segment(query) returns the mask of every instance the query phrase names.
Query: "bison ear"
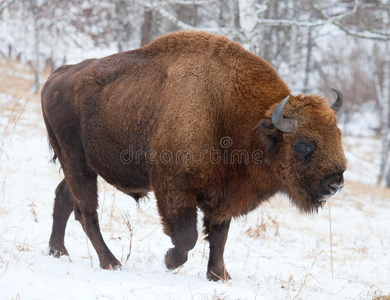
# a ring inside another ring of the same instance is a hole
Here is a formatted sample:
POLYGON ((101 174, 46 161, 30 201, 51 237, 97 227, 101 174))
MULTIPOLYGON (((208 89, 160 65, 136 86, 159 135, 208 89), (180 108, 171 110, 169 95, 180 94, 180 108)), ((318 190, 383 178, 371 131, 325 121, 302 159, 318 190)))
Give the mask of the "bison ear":
POLYGON ((280 142, 282 138, 282 134, 281 131, 276 128, 273 123, 271 119, 262 119, 259 124, 260 131, 266 142, 267 150, 270 150, 275 147, 276 144, 280 142))

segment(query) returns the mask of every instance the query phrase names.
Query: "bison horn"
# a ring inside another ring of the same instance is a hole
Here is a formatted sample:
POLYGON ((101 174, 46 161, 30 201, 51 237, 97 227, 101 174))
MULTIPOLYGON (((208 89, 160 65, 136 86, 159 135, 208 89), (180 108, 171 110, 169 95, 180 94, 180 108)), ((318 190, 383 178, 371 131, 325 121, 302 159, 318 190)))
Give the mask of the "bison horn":
POLYGON ((333 91, 337 94, 337 98, 335 102, 331 105, 331 109, 337 114, 340 110, 343 104, 343 96, 341 92, 337 90, 332 88, 333 91))
POLYGON ((272 122, 276 128, 285 133, 290 133, 294 132, 294 131, 298 125, 298 123, 296 119, 290 118, 284 118, 283 115, 283 111, 290 97, 291 96, 287 96, 275 109, 272 115, 272 122))

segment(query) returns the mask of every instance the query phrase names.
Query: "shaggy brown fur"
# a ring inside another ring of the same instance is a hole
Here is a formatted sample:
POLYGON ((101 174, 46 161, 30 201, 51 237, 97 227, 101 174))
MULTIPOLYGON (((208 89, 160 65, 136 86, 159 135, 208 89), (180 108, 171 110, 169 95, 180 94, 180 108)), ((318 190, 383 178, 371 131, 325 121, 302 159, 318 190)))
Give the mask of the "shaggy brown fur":
POLYGON ((333 184, 341 186, 346 165, 335 115, 324 98, 317 96, 291 95, 283 116, 297 118, 301 125, 292 133, 286 134, 276 129, 271 120, 272 113, 281 100, 291 92, 270 64, 225 37, 199 32, 180 32, 164 36, 137 50, 120 53, 100 59, 90 59, 77 64, 60 67, 49 78, 42 91, 42 108, 50 143, 63 168, 65 179, 57 186, 53 217, 53 228, 50 244, 51 253, 57 256, 68 253, 64 245, 65 226, 73 209, 96 250, 102 267, 108 269, 120 266, 119 262, 106 246, 100 232, 96 210, 98 205, 96 180, 98 175, 122 191, 138 199, 152 190, 155 194, 165 233, 171 237, 174 247, 167 252, 165 261, 168 268, 172 269, 184 264, 197 239, 196 220, 198 206, 204 213, 205 232, 210 244, 210 256, 207 274, 208 278, 214 280, 230 278, 224 267, 223 254, 231 218, 246 214, 278 192, 286 193, 300 209, 306 212, 316 211, 321 205, 324 197, 332 194, 329 186, 333 184), (297 149, 303 142, 317 148, 307 157, 302 157, 297 149), (249 161, 230 160, 239 151, 245 151, 250 157, 249 161), (177 159, 184 151, 194 154, 192 159, 177 159))

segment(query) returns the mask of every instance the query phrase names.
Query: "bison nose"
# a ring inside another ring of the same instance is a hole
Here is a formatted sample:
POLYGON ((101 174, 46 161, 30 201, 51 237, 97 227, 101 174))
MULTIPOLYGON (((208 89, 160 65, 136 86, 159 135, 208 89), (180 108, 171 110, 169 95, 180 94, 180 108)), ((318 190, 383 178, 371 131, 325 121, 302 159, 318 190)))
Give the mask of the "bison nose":
POLYGON ((342 173, 335 173, 337 174, 333 174, 329 175, 322 180, 319 184, 316 191, 316 194, 320 196, 332 196, 338 194, 344 186, 344 179, 342 173))
POLYGON ((329 184, 328 186, 328 190, 330 195, 335 195, 339 193, 342 189, 344 186, 344 184, 329 184))

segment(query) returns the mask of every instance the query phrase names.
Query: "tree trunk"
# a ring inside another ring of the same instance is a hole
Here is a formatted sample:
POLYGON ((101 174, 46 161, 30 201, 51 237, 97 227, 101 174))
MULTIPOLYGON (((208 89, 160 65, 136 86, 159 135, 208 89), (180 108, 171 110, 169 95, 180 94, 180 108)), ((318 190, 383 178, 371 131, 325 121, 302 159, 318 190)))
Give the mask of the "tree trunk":
POLYGON ((123 1, 119 0, 116 0, 115 3, 115 10, 114 14, 115 24, 115 29, 117 48, 118 52, 122 52, 123 50, 121 34, 123 28, 120 17, 120 13, 123 8, 123 1))
POLYGON ((49 30, 52 37, 51 45, 50 64, 50 68, 52 73, 55 69, 56 67, 55 54, 58 52, 56 51, 57 45, 57 37, 58 39, 57 28, 56 23, 58 19, 57 13, 60 0, 51 0, 52 4, 51 18, 50 23, 51 25, 49 30))
POLYGON ((303 93, 307 93, 308 89, 310 74, 311 56, 313 44, 312 35, 312 28, 310 27, 309 26, 308 30, 306 50, 307 51, 306 54, 305 71, 304 84, 303 89, 303 93))
POLYGON ((141 42, 141 46, 148 44, 152 39, 152 35, 153 15, 153 11, 146 8, 145 9, 144 16, 144 20, 143 22, 141 32, 142 30, 141 42))
POLYGON ((237 0, 230 0, 231 19, 232 19, 231 27, 233 27, 239 29, 240 27, 240 21, 239 8, 239 4, 237 0))
POLYGON ((243 41, 244 47, 249 50, 256 53, 256 45, 257 39, 254 33, 257 23, 257 17, 255 9, 254 10, 255 4, 255 0, 243 0, 238 3, 239 9, 239 14, 236 15, 236 19, 240 21, 239 28, 241 28, 243 32, 245 37, 245 41, 243 41))
POLYGON ((386 187, 390 187, 390 163, 389 158, 390 136, 389 128, 390 106, 390 45, 389 47, 390 42, 386 43, 385 51, 386 55, 384 63, 383 80, 381 96, 382 110, 382 126, 381 133, 382 147, 381 164, 380 175, 381 185, 386 187))
POLYGON ((14 4, 12 3, 16 1, 14 0, 8 0, 6 1, 2 1, 0 4, 0 13, 1 15, 3 11, 12 4, 14 4))
POLYGON ((32 89, 32 93, 36 94, 37 93, 39 89, 40 77, 40 45, 39 38, 38 17, 38 10, 37 8, 34 0, 30 0, 30 7, 33 18, 34 36, 34 40, 35 46, 34 44, 35 60, 35 75, 34 84, 32 89))

